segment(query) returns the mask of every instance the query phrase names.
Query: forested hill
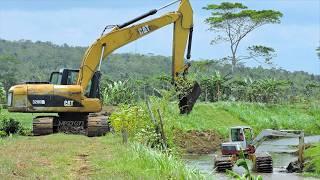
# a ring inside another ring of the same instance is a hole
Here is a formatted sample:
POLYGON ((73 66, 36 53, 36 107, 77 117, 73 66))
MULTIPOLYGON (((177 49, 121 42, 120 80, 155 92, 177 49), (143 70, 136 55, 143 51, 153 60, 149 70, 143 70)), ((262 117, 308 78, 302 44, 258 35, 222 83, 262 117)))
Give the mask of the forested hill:
MULTIPOLYGON (((72 47, 65 44, 61 46, 53 44, 50 42, 33 42, 28 40, 12 41, 0 40, 0 81, 7 87, 15 83, 29 80, 44 81, 48 80, 51 71, 56 71, 62 68, 79 68, 86 47, 72 47)), ((111 79, 125 79, 129 77, 139 79, 148 79, 158 77, 162 74, 170 74, 171 70, 171 58, 162 56, 133 54, 113 54, 102 64, 102 70, 104 75, 111 79)), ((287 80, 291 81, 298 87, 305 87, 307 83, 320 82, 320 76, 311 75, 305 72, 290 72, 278 69, 263 69, 262 67, 250 68, 242 66, 237 69, 234 76, 240 78, 251 78, 255 80, 259 79, 272 78, 287 80)), ((198 73, 209 76, 219 70, 223 76, 230 72, 230 66, 221 64, 214 61, 202 60, 204 61, 197 61, 193 63, 192 71, 198 73)))
MULTIPOLYGON (((1 63, 7 63, 11 61, 16 63, 16 67, 19 72, 18 78, 22 80, 47 80, 51 71, 56 71, 62 68, 73 68, 78 69, 82 60, 82 56, 83 56, 87 47, 72 47, 65 44, 61 46, 56 45, 49 42, 32 42, 28 40, 12 41, 0 40, 0 53, 1 63)), ((159 56, 150 56, 134 54, 112 54, 109 58, 104 61, 102 65, 102 70, 105 75, 110 76, 111 79, 118 79, 124 76, 134 75, 135 76, 140 77, 157 75, 164 72, 170 72, 171 65, 169 57, 159 56)), ((1 73, 5 69, 1 68, 1 73)))

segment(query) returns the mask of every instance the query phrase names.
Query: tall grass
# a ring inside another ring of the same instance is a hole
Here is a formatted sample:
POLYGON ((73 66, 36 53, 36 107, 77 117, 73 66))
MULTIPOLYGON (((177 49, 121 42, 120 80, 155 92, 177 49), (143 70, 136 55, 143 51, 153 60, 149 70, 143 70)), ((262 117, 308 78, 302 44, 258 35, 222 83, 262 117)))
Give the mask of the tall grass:
POLYGON ((287 129, 304 130, 308 134, 320 134, 320 129, 319 122, 320 122, 319 115, 319 111, 318 107, 310 108, 311 107, 305 108, 297 107, 293 105, 272 105, 253 103, 241 103, 225 102, 216 104, 233 115, 239 118, 246 123, 252 126, 259 131, 262 129, 272 128, 275 129, 287 129))
POLYGON ((230 126, 246 125, 246 123, 242 121, 236 116, 234 116, 222 108, 212 103, 198 103, 194 106, 193 110, 190 114, 186 115, 182 115, 179 113, 178 102, 171 102, 165 101, 161 99, 152 99, 154 113, 156 108, 160 108, 164 120, 165 128, 169 134, 174 132, 171 130, 176 129, 183 130, 181 131, 185 132, 192 130, 202 131, 205 130, 212 130, 218 132, 221 136, 227 137, 230 126))
POLYGON ((306 150, 305 155, 306 158, 310 160, 309 161, 306 166, 305 169, 307 171, 307 175, 309 174, 315 176, 320 177, 320 144, 315 144, 314 146, 306 150))
POLYGON ((131 146, 132 150, 132 154, 130 154, 130 157, 126 157, 130 160, 134 160, 140 166, 144 167, 148 167, 147 171, 143 170, 141 173, 146 174, 146 177, 153 174, 158 175, 158 179, 172 179, 170 178, 179 179, 203 179, 203 177, 199 171, 186 168, 185 164, 173 156, 169 154, 159 152, 136 143, 131 146))

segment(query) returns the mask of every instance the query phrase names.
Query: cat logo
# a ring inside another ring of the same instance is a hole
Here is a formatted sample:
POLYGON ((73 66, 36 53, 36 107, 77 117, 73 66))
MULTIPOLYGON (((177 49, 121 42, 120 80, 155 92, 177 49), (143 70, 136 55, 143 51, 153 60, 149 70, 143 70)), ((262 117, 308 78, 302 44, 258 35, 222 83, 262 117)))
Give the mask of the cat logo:
POLYGON ((74 103, 74 101, 72 100, 65 100, 64 102, 64 106, 67 107, 72 107, 74 103))
POLYGON ((142 35, 143 35, 151 31, 148 25, 146 25, 138 29, 139 34, 142 35))

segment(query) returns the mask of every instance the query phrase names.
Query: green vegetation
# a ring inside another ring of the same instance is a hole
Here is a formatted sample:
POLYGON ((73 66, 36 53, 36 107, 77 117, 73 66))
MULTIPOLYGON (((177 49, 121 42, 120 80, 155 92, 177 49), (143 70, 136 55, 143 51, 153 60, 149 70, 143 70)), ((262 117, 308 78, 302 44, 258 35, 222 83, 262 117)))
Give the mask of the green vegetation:
POLYGON ((16 120, 20 122, 21 126, 24 128, 30 128, 28 129, 32 128, 32 121, 35 116, 39 115, 40 114, 23 113, 9 113, 6 109, 2 109, 0 114, 1 118, 0 119, 3 118, 9 118, 9 119, 11 118, 16 120))
POLYGON ((306 171, 306 175, 308 175, 320 177, 320 144, 315 144, 310 148, 306 150, 305 155, 308 161, 307 166, 303 169, 306 171))
MULTIPOLYGON (((18 117, 12 115, 11 113, 10 116, 6 110, 2 110, 0 106, 0 137, 3 137, 8 136, 12 134, 27 135, 31 135, 31 128, 32 127, 28 126, 28 122, 31 122, 32 119, 25 121, 24 121, 21 119, 17 120, 18 117), (21 123, 25 122, 24 123, 24 124, 21 123)), ((25 117, 24 115, 20 115, 20 117, 24 117, 23 120, 25 117)))
POLYGON ((203 8, 210 11, 211 11, 211 16, 207 18, 205 22, 210 26, 209 30, 214 31, 215 38, 211 43, 227 42, 230 46, 231 52, 231 56, 226 57, 224 60, 231 62, 232 66, 232 70, 233 72, 235 67, 241 62, 249 59, 253 59, 259 62, 259 58, 264 58, 265 63, 271 63, 271 59, 275 56, 274 54, 275 50, 272 48, 259 45, 252 46, 248 48, 249 52, 249 56, 238 56, 237 53, 241 43, 251 32, 260 27, 267 24, 273 24, 280 23, 280 20, 283 15, 281 12, 273 10, 254 10, 248 9, 248 7, 240 3, 223 2, 220 4, 210 4, 203 8))
POLYGON ((122 145, 121 141, 117 136, 109 135, 105 137, 95 138, 89 138, 82 136, 57 134, 38 138, 32 137, 13 137, 4 139, 0 139, 0 172, 0 176, 5 179, 14 179, 18 178, 35 179, 39 178, 44 179, 50 178, 65 179, 94 178, 113 179, 155 179, 197 179, 202 178, 198 172, 186 169, 183 163, 169 155, 163 154, 137 144, 127 145, 122 145))
POLYGON ((180 116, 177 105, 171 104, 164 112, 164 117, 167 127, 164 129, 170 129, 175 128, 181 130, 185 132, 192 130, 202 131, 209 130, 213 130, 217 132, 224 137, 227 137, 230 126, 245 125, 247 124, 242 121, 238 117, 234 116, 223 109, 219 107, 214 104, 199 103, 195 105, 195 106, 193 111, 187 116, 180 116))
POLYGON ((103 100, 104 104, 114 105, 125 104, 130 104, 133 102, 134 98, 134 93, 132 89, 128 86, 128 81, 124 82, 120 81, 115 81, 117 82, 107 83, 105 86, 105 88, 103 94, 103 100))
POLYGON ((226 171, 230 177, 231 177, 238 180, 262 180, 262 176, 260 176, 260 175, 256 177, 252 175, 251 170, 249 167, 248 162, 250 160, 246 159, 246 158, 243 152, 244 151, 241 151, 240 156, 240 158, 236 163, 237 166, 240 167, 244 168, 245 172, 242 176, 238 174, 235 172, 231 171, 227 169, 226 171))
POLYGON ((320 134, 320 120, 318 112, 320 111, 320 106, 313 104, 304 106, 296 104, 290 105, 272 105, 264 104, 242 103, 236 103, 227 102, 223 103, 219 103, 218 106, 229 112, 235 116, 239 118, 244 122, 250 125, 255 128, 255 130, 259 132, 260 130, 269 128, 278 129, 289 129, 304 130, 308 134, 320 134))
MULTIPOLYGON (((6 93, 3 86, 2 85, 1 81, 0 84, 0 105, 3 104, 5 104, 6 94, 6 93)), ((0 108, 2 108, 1 105, 0 108)))
MULTIPOLYGON (((199 61, 191 61, 192 66, 188 75, 200 83, 203 92, 200 97, 200 101, 206 101, 215 102, 219 100, 240 100, 251 101, 246 95, 250 95, 251 89, 255 92, 264 94, 257 94, 258 97, 279 97, 281 101, 300 102, 320 98, 319 86, 320 82, 320 76, 314 75, 299 71, 295 72, 291 72, 281 69, 265 69, 261 67, 250 68, 240 65, 238 65, 232 76, 228 75, 230 71, 231 65, 215 60, 203 60, 199 61), (276 90, 269 88, 267 92, 261 91, 256 91, 257 87, 261 87, 258 82, 265 84, 276 85, 276 90), (277 84, 284 81, 289 83, 285 89, 281 88, 277 84), (250 85, 250 82, 254 82, 250 88, 246 88, 246 83, 250 85)), ((13 41, 0 40, 0 81, 6 91, 13 85, 25 81, 48 81, 51 72, 59 70, 61 68, 78 68, 86 47, 72 47, 65 45, 61 46, 55 45, 49 42, 34 42, 26 40, 17 41, 13 41)), ((172 88, 170 75, 171 65, 171 58, 162 56, 133 54, 114 54, 108 57, 108 61, 102 63, 102 89, 115 82, 121 81, 126 83, 127 86, 134 95, 135 100, 141 100, 147 95, 154 95, 159 96, 159 91, 163 90, 168 90, 172 88)), ((273 98, 269 102, 274 103, 273 98)), ((262 102, 257 97, 258 102, 262 102)))

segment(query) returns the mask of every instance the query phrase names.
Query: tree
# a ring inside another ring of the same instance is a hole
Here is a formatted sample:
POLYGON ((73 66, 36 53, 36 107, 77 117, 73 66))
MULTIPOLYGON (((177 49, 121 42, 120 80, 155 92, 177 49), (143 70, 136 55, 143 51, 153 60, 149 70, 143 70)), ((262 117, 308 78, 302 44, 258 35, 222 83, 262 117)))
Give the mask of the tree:
POLYGON ((0 81, 2 84, 5 91, 8 91, 10 87, 17 83, 18 81, 17 75, 18 71, 17 64, 18 66, 18 64, 17 60, 13 57, 9 56, 0 56, 0 81))
POLYGON ((320 60, 320 47, 319 47, 316 49, 317 53, 317 54, 320 60))
MULTIPOLYGON (((0 83, 0 104, 4 103, 6 98, 6 94, 5 90, 2 85, 2 83, 0 83)), ((1 105, 0 107, 1 109, 1 105)))
MULTIPOLYGON (((212 12, 211 15, 205 22, 210 25, 209 30, 215 31, 217 34, 216 38, 212 42, 212 44, 221 42, 229 42, 231 51, 231 56, 227 57, 227 60, 231 61, 232 66, 232 70, 242 59, 237 56, 237 52, 239 48, 240 43, 249 33, 258 28, 266 24, 273 24, 280 23, 280 18, 283 16, 281 12, 272 10, 251 10, 246 6, 240 3, 234 3, 224 2, 218 5, 216 4, 207 5, 209 6, 203 8, 212 12)), ((256 49, 256 47, 250 50, 263 50, 264 54, 271 54, 274 50, 267 47, 260 48, 256 49)), ((271 56, 267 56, 269 61, 271 56)))

